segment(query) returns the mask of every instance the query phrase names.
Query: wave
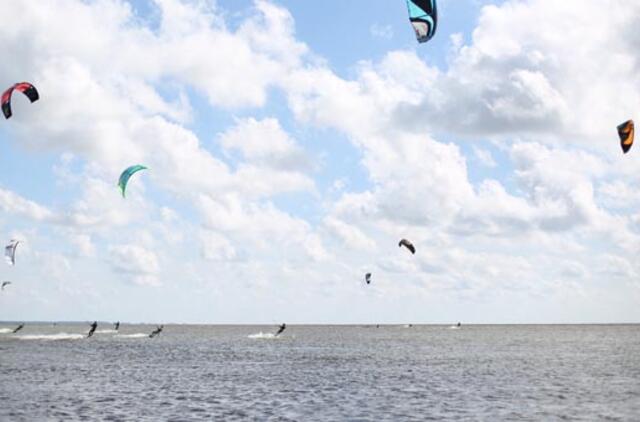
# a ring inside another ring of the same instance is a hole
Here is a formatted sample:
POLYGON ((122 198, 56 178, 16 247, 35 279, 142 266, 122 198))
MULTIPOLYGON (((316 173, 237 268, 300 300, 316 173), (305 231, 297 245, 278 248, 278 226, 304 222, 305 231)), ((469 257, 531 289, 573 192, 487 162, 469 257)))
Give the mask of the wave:
POLYGON ((144 333, 136 333, 132 334, 118 334, 113 337, 120 338, 144 338, 149 336, 148 334, 144 333))
POLYGON ((100 329, 102 330, 97 330, 96 329, 95 334, 105 334, 116 333, 119 331, 112 329, 100 329))
POLYGON ((248 335, 248 338, 255 339, 277 339, 281 337, 277 336, 273 333, 268 333, 258 332, 260 333, 252 334, 248 335))
POLYGON ((13 336, 16 338, 22 340, 77 340, 85 338, 85 335, 81 334, 58 333, 56 334, 43 334, 23 335, 19 335, 13 336))
POLYGON ((12 333, 13 331, 13 329, 9 328, 0 328, 0 334, 12 333))

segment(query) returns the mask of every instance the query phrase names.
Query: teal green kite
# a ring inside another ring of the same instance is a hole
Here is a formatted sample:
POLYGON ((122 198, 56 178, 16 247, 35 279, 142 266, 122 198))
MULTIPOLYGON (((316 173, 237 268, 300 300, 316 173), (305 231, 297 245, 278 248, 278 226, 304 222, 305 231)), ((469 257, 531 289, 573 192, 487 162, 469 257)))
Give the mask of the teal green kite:
POLYGON ((437 9, 436 0, 407 0, 407 5, 409 13, 410 22, 414 29, 418 42, 423 43, 428 41, 435 35, 438 20, 437 15, 437 9))
POLYGON ((127 184, 131 176, 137 172, 141 170, 146 170, 147 167, 137 164, 138 165, 133 165, 124 170, 121 174, 119 178, 118 186, 120 187, 123 198, 125 197, 125 192, 127 184))

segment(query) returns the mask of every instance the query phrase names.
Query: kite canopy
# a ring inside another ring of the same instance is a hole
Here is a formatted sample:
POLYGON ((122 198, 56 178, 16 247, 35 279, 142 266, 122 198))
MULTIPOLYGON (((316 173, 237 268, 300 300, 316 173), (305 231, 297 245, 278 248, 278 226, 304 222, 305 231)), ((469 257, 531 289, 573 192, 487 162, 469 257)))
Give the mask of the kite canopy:
POLYGON ((371 280, 371 273, 366 273, 365 278, 366 284, 370 284, 371 280))
POLYGON ((148 168, 139 164, 137 165, 133 165, 124 170, 121 174, 119 178, 118 186, 120 187, 123 198, 125 197, 125 193, 128 182, 132 175, 141 170, 145 170, 148 168))
POLYGON ((8 264, 13 265, 15 265, 15 257, 16 249, 18 245, 20 242, 17 240, 12 239, 9 243, 5 248, 5 258, 8 264))
POLYGON ((12 282, 10 281, 3 281, 1 285, 1 286, 0 290, 4 290, 5 286, 10 285, 8 284, 12 284, 12 282))
POLYGON ((8 119, 12 116, 11 103, 12 94, 14 90, 21 92, 29 99, 31 103, 35 102, 39 99, 39 95, 35 87, 31 84, 27 82, 21 82, 15 84, 11 87, 6 90, 2 95, 1 99, 1 103, 2 111, 6 119, 8 119))
POLYGON ((415 254, 415 248, 413 244, 409 241, 406 239, 401 239, 398 245, 400 247, 404 246, 413 254, 415 254))
POLYGON ((617 126, 618 135, 619 135, 621 147, 623 151, 623 153, 627 153, 633 145, 634 137, 634 124, 633 120, 629 120, 617 126))
POLYGON ((407 6, 408 8, 410 21, 416 34, 417 40, 421 43, 429 41, 435 33, 437 25, 437 9, 436 0, 407 0, 407 6))

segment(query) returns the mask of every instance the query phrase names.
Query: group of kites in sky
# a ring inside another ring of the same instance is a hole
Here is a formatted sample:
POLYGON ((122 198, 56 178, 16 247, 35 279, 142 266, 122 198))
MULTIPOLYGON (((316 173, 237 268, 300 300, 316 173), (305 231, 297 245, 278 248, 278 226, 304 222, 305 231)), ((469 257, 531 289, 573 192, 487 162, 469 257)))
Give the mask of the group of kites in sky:
MULTIPOLYGON (((428 41, 434 36, 438 22, 436 0, 406 0, 411 24, 415 32, 418 42, 423 43, 428 41)), ((1 96, 1 107, 6 120, 12 116, 11 99, 14 91, 21 92, 33 103, 39 99, 39 93, 31 83, 21 82, 15 84, 6 90, 1 96)), ((617 126, 618 134, 623 152, 627 153, 633 145, 634 139, 634 120, 629 120, 617 126)), ((136 173, 148 168, 139 164, 127 167, 121 174, 117 183, 124 199, 126 188, 130 178, 136 173)), ((5 248, 5 258, 10 265, 15 265, 16 248, 20 242, 13 238, 5 248)), ((403 246, 413 254, 417 251, 415 247, 408 239, 403 239, 398 243, 399 248, 403 246)), ((372 274, 368 272, 364 275, 366 284, 370 284, 372 280, 372 274)), ((12 282, 4 280, 1 285, 2 290, 12 282)), ((284 323, 280 328, 278 335, 285 329, 284 323)), ((96 328, 92 323, 91 335, 96 328)), ((160 326, 155 336, 162 330, 160 326)))

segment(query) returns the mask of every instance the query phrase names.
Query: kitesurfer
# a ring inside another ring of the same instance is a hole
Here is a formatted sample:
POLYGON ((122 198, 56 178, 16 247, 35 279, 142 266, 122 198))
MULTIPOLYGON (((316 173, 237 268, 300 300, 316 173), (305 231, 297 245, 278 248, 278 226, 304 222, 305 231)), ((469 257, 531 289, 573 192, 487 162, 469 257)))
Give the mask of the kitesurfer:
POLYGON ((461 323, 459 321, 457 324, 457 327, 461 327, 461 323))
POLYGON ((163 325, 161 325, 157 327, 153 332, 149 334, 149 338, 152 338, 158 335, 162 332, 163 328, 163 325))
POLYGON ((94 333, 97 327, 97 321, 95 321, 90 325, 90 329, 87 335, 87 338, 91 337, 94 333))
POLYGON ((16 327, 13 331, 14 334, 21 330, 24 326, 24 324, 20 324, 20 325, 16 327))
POLYGON ((114 326, 114 330, 117 330, 115 331, 119 330, 120 323, 119 321, 115 323, 114 326))
POLYGON ((286 324, 284 323, 280 325, 278 330, 276 334, 274 335, 276 336, 280 335, 286 328, 286 324))

